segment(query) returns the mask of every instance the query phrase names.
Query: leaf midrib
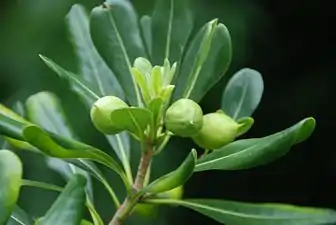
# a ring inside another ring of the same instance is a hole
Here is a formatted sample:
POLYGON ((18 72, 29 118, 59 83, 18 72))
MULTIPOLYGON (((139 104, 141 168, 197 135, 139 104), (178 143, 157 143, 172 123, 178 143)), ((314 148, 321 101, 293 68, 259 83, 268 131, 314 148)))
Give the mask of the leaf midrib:
POLYGON ((188 201, 178 200, 172 200, 168 199, 158 200, 152 199, 154 200, 149 200, 149 202, 165 204, 176 204, 190 208, 194 210, 197 209, 203 209, 215 212, 233 216, 241 217, 241 218, 265 220, 290 220, 288 221, 295 220, 299 220, 297 219, 304 220, 314 218, 312 217, 304 216, 300 217, 296 216, 291 218, 287 217, 276 217, 273 215, 269 216, 261 215, 254 215, 250 214, 231 211, 225 210, 218 208, 188 201))
POLYGON ((237 119, 237 117, 239 113, 240 112, 245 98, 247 93, 248 85, 246 81, 244 81, 243 89, 240 99, 238 103, 238 107, 237 107, 233 116, 233 119, 237 119))
POLYGON ((167 36, 166 49, 165 54, 165 58, 168 59, 169 59, 170 47, 171 37, 172 27, 174 12, 174 0, 171 0, 170 3, 169 21, 168 25, 167 36))
POLYGON ((11 218, 17 222, 22 225, 26 225, 26 224, 17 218, 13 215, 11 215, 11 218))
MULTIPOLYGON (((87 56, 88 56, 90 65, 93 71, 93 75, 96 79, 98 87, 100 91, 103 96, 107 94, 106 93, 103 87, 101 79, 100 79, 97 67, 95 65, 92 54, 91 55, 87 48, 84 48, 87 56)), ((79 35, 82 41, 86 43, 87 46, 91 46, 94 44, 90 43, 90 38, 89 36, 87 42, 84 37, 86 35, 83 29, 80 28, 83 27, 87 27, 87 24, 83 21, 81 16, 79 15, 80 13, 76 12, 77 16, 75 16, 79 19, 74 19, 74 23, 73 23, 80 31, 82 35, 79 35)), ((94 53, 96 53, 95 50, 96 49, 93 49, 94 53)), ((96 55, 98 56, 98 52, 96 55)))
POLYGON ((129 71, 129 75, 130 75, 132 80, 134 89, 136 93, 137 101, 139 106, 141 106, 142 101, 141 100, 139 91, 136 83, 132 74, 130 59, 128 57, 127 51, 118 29, 115 23, 112 13, 109 10, 108 14, 108 17, 113 29, 115 30, 116 36, 118 41, 127 65, 129 71))
MULTIPOLYGON (((240 154, 241 154, 247 151, 251 151, 259 145, 264 145, 268 146, 270 145, 269 143, 264 141, 262 144, 257 144, 259 143, 253 144, 247 148, 243 150, 236 152, 226 156, 215 159, 198 164, 197 164, 195 168, 209 164, 216 163, 216 162, 224 159, 230 157, 240 154)), ((297 127, 297 132, 296 130, 295 135, 292 142, 289 146, 292 146, 296 139, 298 135, 301 131, 302 127, 305 122, 305 120, 298 129, 297 127)), ((280 132, 275 134, 274 135, 274 136, 272 135, 264 138, 266 139, 276 136, 277 136, 283 132, 280 132)), ((264 139, 262 138, 261 138, 259 139, 264 139)))

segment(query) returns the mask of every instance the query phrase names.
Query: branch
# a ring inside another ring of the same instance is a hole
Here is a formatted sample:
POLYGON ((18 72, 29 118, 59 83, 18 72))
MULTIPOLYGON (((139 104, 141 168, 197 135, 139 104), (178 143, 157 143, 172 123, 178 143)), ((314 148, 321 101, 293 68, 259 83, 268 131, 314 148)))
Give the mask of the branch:
POLYGON ((139 165, 138 170, 134 184, 134 187, 137 191, 143 188, 144 181, 150 164, 151 159, 153 155, 153 150, 151 144, 148 144, 148 148, 146 152, 143 152, 139 165))
POLYGON ((135 181, 133 185, 134 193, 132 196, 128 196, 120 207, 110 222, 109 225, 122 225, 127 218, 131 213, 135 206, 139 200, 140 197, 139 192, 143 187, 144 182, 148 169, 149 168, 151 159, 153 155, 153 147, 152 143, 146 143, 146 148, 142 153, 135 181))

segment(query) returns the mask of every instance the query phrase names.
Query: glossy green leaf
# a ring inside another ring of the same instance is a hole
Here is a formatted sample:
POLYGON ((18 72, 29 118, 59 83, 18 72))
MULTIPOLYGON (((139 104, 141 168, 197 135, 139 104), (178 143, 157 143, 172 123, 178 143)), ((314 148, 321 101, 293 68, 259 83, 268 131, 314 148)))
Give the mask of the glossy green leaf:
POLYGON ((163 72, 164 82, 163 82, 165 86, 171 84, 172 81, 175 75, 175 74, 177 67, 177 62, 174 62, 171 66, 170 63, 166 58, 164 61, 164 67, 163 72))
POLYGON ((26 115, 26 111, 24 105, 21 101, 17 101, 13 104, 12 108, 15 113, 24 118, 26 115))
MULTIPOLYGON (((47 158, 47 165, 55 171, 56 171, 62 175, 66 180, 70 180, 75 174, 80 174, 84 176, 85 176, 86 180, 90 182, 91 183, 88 183, 86 188, 87 198, 86 204, 95 225, 102 225, 104 224, 99 214, 97 213, 93 204, 93 194, 91 178, 86 171, 72 164, 56 158, 47 158)), ((96 168, 93 163, 89 161, 81 159, 76 160, 80 161, 90 166, 90 171, 92 171, 92 168, 96 168)))
POLYGON ((123 91, 120 85, 113 72, 111 71, 97 51, 91 39, 89 27, 89 17, 84 7, 79 4, 72 5, 72 7, 66 18, 67 18, 68 25, 71 35, 71 40, 74 45, 79 63, 80 74, 87 82, 96 87, 101 96, 111 95, 116 96, 122 99, 125 99, 123 91))
POLYGON ((286 154, 292 146, 306 140, 312 133, 315 127, 315 120, 312 118, 307 118, 292 126, 284 130, 269 136, 258 138, 239 140, 214 151, 198 160, 195 170, 196 172, 208 170, 233 170, 246 169, 269 163, 286 154))
POLYGON ((197 154, 196 150, 193 149, 191 152, 181 165, 175 170, 161 177, 154 181, 144 188, 141 192, 144 193, 149 193, 154 194, 171 190, 179 186, 184 184, 191 176, 193 173, 196 163, 197 158, 197 154))
POLYGON ((153 42, 152 35, 152 29, 151 31, 152 25, 152 20, 150 16, 146 15, 145 15, 141 17, 140 22, 140 27, 141 35, 143 39, 147 52, 151 59, 152 51, 152 46, 153 42))
POLYGON ((180 61, 186 44, 193 27, 193 20, 192 15, 190 9, 189 0, 157 0, 154 9, 152 16, 152 36, 153 38, 152 55, 153 64, 158 65, 162 65, 166 57, 171 62, 175 62, 180 61))
POLYGON ((48 183, 37 181, 32 180, 22 179, 22 186, 38 188, 48 190, 60 192, 64 189, 63 188, 56 185, 55 185, 48 183))
POLYGON ((29 217, 25 211, 18 206, 16 205, 13 210, 11 214, 10 218, 7 223, 6 225, 32 225, 33 223, 33 222, 32 218, 29 217))
POLYGON ((155 92, 154 93, 156 97, 160 92, 163 87, 163 77, 162 70, 160 66, 154 66, 152 70, 152 71, 150 79, 150 85, 151 89, 155 92))
POLYGON ((176 90, 174 93, 174 99, 182 97, 190 98, 198 102, 224 74, 227 69, 231 59, 231 42, 229 32, 223 24, 217 24, 217 20, 212 20, 203 26, 193 39, 186 53, 183 61, 180 67, 179 74, 175 80, 177 85, 176 90))
MULTIPOLYGON (((71 128, 63 110, 61 106, 60 100, 53 94, 49 92, 43 91, 45 92, 40 92, 29 97, 26 102, 26 105, 28 117, 32 122, 46 130, 65 137, 75 139, 75 136, 71 128)), ((91 200, 93 200, 93 193, 91 180, 87 173, 79 168, 78 168, 63 161, 55 158, 47 158, 51 166, 51 168, 57 171, 63 171, 62 174, 67 174, 67 179, 71 178, 74 173, 79 173, 86 176, 87 182, 87 192, 91 200)))
MULTIPOLYGON (((85 81, 96 87, 97 92, 102 96, 110 95, 112 96, 116 96, 124 100, 125 98, 124 93, 119 83, 114 74, 97 51, 91 39, 89 28, 89 18, 84 7, 76 3, 71 9, 67 16, 68 25, 79 62, 80 75, 85 81)), ((130 144, 129 135, 125 132, 115 135, 105 135, 108 141, 112 146, 117 155, 123 164, 126 171, 130 171, 129 164, 129 154, 130 144)), ((84 101, 85 105, 90 109, 92 105, 92 101, 84 101)))
POLYGON ((80 224, 84 214, 84 212, 86 197, 85 191, 86 183, 85 177, 79 175, 75 175, 68 183, 62 192, 57 199, 38 224, 41 225, 53 225, 57 224, 68 225, 76 225, 80 224))
POLYGON ((223 94, 222 101, 222 109, 235 120, 243 117, 247 117, 251 116, 259 104, 261 99, 264 87, 263 82, 262 76, 258 71, 248 68, 244 68, 237 72, 233 76, 229 81, 227 85, 223 94))
POLYGON ((150 61, 145 58, 141 57, 137 57, 139 58, 136 58, 134 62, 133 67, 138 69, 141 73, 145 75, 146 78, 150 76, 152 70, 152 66, 150 62, 150 61))
POLYGON ((147 79, 144 73, 143 73, 137 68, 132 68, 132 75, 138 86, 140 90, 141 94, 141 95, 143 99, 146 104, 150 101, 151 97, 151 92, 150 94, 149 86, 147 82, 147 79))
MULTIPOLYGON (((87 186, 86 191, 91 202, 92 200, 93 202, 93 191, 92 182, 90 177, 88 173, 84 170, 72 164, 60 159, 48 157, 46 160, 48 167, 52 169, 57 172, 67 180, 71 179, 74 174, 79 174, 84 175, 87 181, 87 186)), ((83 160, 85 159, 76 159, 78 160, 85 161, 83 160)), ((90 163, 90 161, 85 160, 88 163, 90 163)))
POLYGON ((60 99, 54 94, 46 91, 42 91, 32 95, 26 99, 26 103, 27 115, 30 121, 44 129, 48 131, 56 134, 61 135, 67 138, 75 138, 74 132, 72 130, 63 110, 60 99))
MULTIPOLYGON (((26 180, 22 180, 22 186, 27 186, 37 188, 39 188, 52 191, 62 192, 64 189, 64 188, 51 184, 38 181, 26 180)), ((95 225, 102 225, 104 224, 100 216, 96 210, 95 209, 91 201, 87 196, 86 199, 86 205, 90 213, 95 225)), ((57 170, 70 180, 75 176, 73 175, 80 174, 78 173, 73 172, 70 174, 65 174, 64 170, 60 171, 61 170, 57 170)), ((36 223, 34 224, 39 224, 39 221, 36 223)), ((85 176, 81 174, 83 177, 85 176)))
POLYGON ((250 117, 244 117, 242 118, 238 120, 237 121, 238 125, 239 124, 238 132, 237 136, 241 136, 242 135, 248 131, 250 130, 254 123, 254 119, 250 117))
POLYGON ((122 163, 128 178, 131 180, 132 180, 132 175, 130 165, 130 138, 128 133, 126 132, 121 132, 121 133, 114 135, 106 135, 108 142, 109 142, 116 153, 118 157, 122 163))
MULTIPOLYGON (((8 124, 7 123, 8 127, 4 127, 6 123, 3 122, 5 121, 1 121, 1 118, 5 119, 7 117, 11 118, 24 124, 31 124, 29 121, 19 115, 15 112, 1 104, 0 105, 0 134, 2 133, 1 130, 1 128, 7 131, 8 132, 10 132, 10 129, 16 129, 15 126, 11 126, 8 124)), ((16 148, 21 149, 37 152, 38 150, 28 143, 26 142, 15 139, 16 138, 5 137, 5 142, 16 148)))
POLYGON ((91 13, 90 18, 90 28, 92 39, 99 53, 104 59, 109 67, 113 70, 131 105, 141 105, 141 100, 139 92, 131 72, 132 64, 137 57, 146 57, 146 52, 141 38, 137 15, 131 3, 127 0, 108 0, 100 6, 94 8, 91 13))
POLYGON ((86 220, 82 220, 80 224, 81 225, 93 225, 93 223, 91 223, 91 222, 86 220))
POLYGON ((218 24, 214 33, 212 42, 211 47, 206 60, 204 63, 200 72, 199 77, 193 89, 190 94, 190 99, 199 102, 204 96, 226 73, 228 69, 231 62, 232 54, 232 46, 231 41, 230 34, 228 30, 225 25, 220 23, 218 24))
POLYGON ((19 158, 12 152, 8 150, 0 150, 0 224, 6 224, 15 206, 19 196, 21 184, 22 172, 22 164, 19 158))
POLYGON ((82 78, 75 74, 64 69, 55 63, 55 62, 48 58, 42 55, 39 55, 46 65, 56 73, 62 78, 68 81, 69 81, 71 87, 74 92, 78 93, 80 97, 91 103, 91 106, 98 98, 99 100, 99 95, 96 93, 92 91, 92 89, 89 84, 82 79, 82 78))
MULTIPOLYGON (((109 184, 107 180, 102 173, 93 162, 87 160, 81 159, 67 159, 66 161, 88 172, 96 179, 101 182, 109 193, 114 202, 116 206, 120 205, 119 201, 116 195, 113 190, 109 184)), ((50 162, 48 162, 48 163, 50 167, 50 162)), ((57 165, 55 164, 54 166, 56 167, 57 165)))
MULTIPOLYGON (((189 71, 188 72, 188 78, 186 88, 183 93, 183 97, 185 98, 189 98, 194 88, 196 83, 199 78, 200 72, 202 68, 204 63, 206 60, 210 50, 212 41, 213 40, 213 36, 215 32, 217 24, 217 20, 212 20, 205 25, 204 35, 202 38, 197 54, 193 56, 195 60, 191 66, 191 70, 189 71)), ((184 71, 184 67, 182 67, 181 71, 182 75, 184 71)), ((191 50, 194 45, 194 42, 191 46, 191 50)))
POLYGON ((37 126, 32 124, 30 125, 24 124, 5 116, 0 113, 0 134, 23 141, 25 141, 37 148, 46 155, 57 158, 68 159, 80 158, 85 159, 90 159, 94 161, 98 162, 108 167, 116 172, 124 178, 124 174, 122 170, 116 161, 112 157, 100 150, 89 145, 73 140, 68 139, 53 133, 44 131, 43 129, 37 126))
POLYGON ((1 104, 0 105, 0 114, 2 114, 8 117, 23 123, 25 124, 29 124, 32 122, 30 122, 12 110, 1 104))
POLYGON ((137 137, 142 138, 144 134, 144 132, 150 124, 152 116, 151 112, 144 108, 128 107, 129 108, 125 108, 114 110, 111 114, 111 118, 117 126, 124 130, 126 130, 132 133, 137 136, 137 137))
POLYGON ((155 98, 149 103, 148 108, 152 113, 152 116, 153 124, 156 128, 159 124, 161 119, 163 107, 164 105, 164 100, 160 97, 156 98, 155 98))
POLYGON ((0 134, 4 135, 17 140, 23 140, 23 137, 22 132, 24 127, 29 124, 20 122, 9 117, 1 113, 0 114, 0 134))
MULTIPOLYGON (((80 225, 93 225, 93 223, 89 221, 85 220, 81 220, 79 224, 80 225)), ((42 220, 43 220, 43 217, 42 217, 38 219, 37 219, 34 224, 35 225, 40 225, 42 220)))
POLYGON ((166 101, 168 101, 165 103, 169 103, 169 102, 173 93, 175 89, 175 85, 167 85, 166 87, 162 89, 159 95, 162 98, 166 101))
POLYGON ((60 136, 54 135, 50 138, 49 134, 39 127, 34 125, 29 125, 24 128, 23 133, 24 139, 28 142, 36 147, 41 151, 47 155, 57 158, 68 159, 75 158, 90 159, 94 161, 98 162, 110 168, 116 172, 120 175, 123 174, 121 169, 115 160, 110 156, 102 151, 95 148, 91 146, 84 144, 75 141, 62 138, 60 136), (62 141, 62 145, 58 143, 62 141))
POLYGON ((319 225, 334 224, 336 221, 336 213, 334 210, 321 208, 303 207, 285 204, 263 203, 255 204, 213 199, 198 199, 176 200, 171 200, 150 200, 150 203, 179 205, 194 210, 223 224, 230 225, 319 225))

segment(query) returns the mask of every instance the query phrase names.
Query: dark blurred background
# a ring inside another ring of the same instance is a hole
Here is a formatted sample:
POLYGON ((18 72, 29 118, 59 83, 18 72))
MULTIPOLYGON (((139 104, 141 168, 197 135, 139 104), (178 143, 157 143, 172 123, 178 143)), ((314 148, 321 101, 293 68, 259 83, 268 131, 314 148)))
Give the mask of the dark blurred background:
MULTIPOLYGON (((192 3, 197 27, 217 16, 222 23, 226 24, 232 36, 234 53, 229 72, 231 74, 243 67, 250 67, 260 71, 264 78, 265 90, 261 103, 254 116, 256 123, 246 137, 261 137, 286 128, 307 116, 313 116, 317 121, 317 127, 312 137, 306 142, 294 147, 287 156, 271 164, 246 171, 227 172, 213 171, 196 174, 185 186, 185 197, 211 197, 252 202, 282 202, 300 205, 336 208, 336 152, 334 148, 334 140, 336 122, 333 118, 333 108, 335 93, 335 57, 334 8, 324 0, 299 1, 235 0, 194 0, 192 3)), ((97 0, 57 0, 2 0, 0 10, 0 102, 10 105, 17 100, 25 100, 29 95, 42 90, 52 91, 59 96, 75 130, 82 139, 107 149, 106 141, 92 128, 83 106, 78 99, 59 78, 40 61, 37 54, 41 52, 69 70, 76 71, 76 61, 64 21, 64 17, 73 3, 82 3, 89 9, 101 2, 97 0)), ((36 217, 42 215, 55 198, 57 194, 39 190, 25 190, 20 202, 23 208, 36 217)), ((152 224, 218 224, 192 211, 180 208, 162 212, 159 221, 152 224)), ((46 169, 44 162, 37 156, 23 154, 26 170, 25 176, 33 179, 61 183, 62 179, 56 174, 46 169)), ((205 111, 218 110, 225 78, 201 101, 205 111)), ((191 143, 184 140, 174 140, 185 146, 171 154, 165 152, 167 168, 178 163, 189 150, 191 143)), ((140 14, 149 14, 153 6, 153 0, 132 0, 140 14)), ((106 219, 111 213, 107 204, 99 207, 106 219)), ((103 195, 99 193, 97 199, 104 199, 103 195)))

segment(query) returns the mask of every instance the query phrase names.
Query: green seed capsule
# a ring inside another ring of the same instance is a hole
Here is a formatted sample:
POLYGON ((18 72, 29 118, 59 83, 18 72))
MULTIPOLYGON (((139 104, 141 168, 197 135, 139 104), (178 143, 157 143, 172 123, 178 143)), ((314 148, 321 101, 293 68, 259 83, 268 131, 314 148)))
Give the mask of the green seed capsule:
MULTIPOLYGON (((135 207, 134 211, 138 214, 142 216, 149 217, 153 217, 157 216, 158 212, 158 205, 154 205, 146 203, 138 203, 135 207)), ((156 199, 169 199, 180 200, 183 196, 183 191, 184 193, 183 186, 184 185, 181 185, 169 191, 159 193, 153 196, 156 199)))
POLYGON ((139 215, 144 217, 151 218, 155 218, 157 216, 158 212, 158 205, 155 205, 147 203, 137 203, 137 204, 134 209, 134 212, 139 215))
POLYGON ((97 100, 92 107, 90 113, 91 119, 95 127, 101 132, 107 134, 116 134, 122 131, 111 119, 111 114, 114 110, 128 107, 128 106, 125 102, 118 98, 114 96, 106 96, 97 100))
POLYGON ((195 102, 189 99, 180 99, 175 102, 167 109, 165 119, 165 125, 168 130, 179 136, 184 137, 190 137, 198 133, 202 127, 203 121, 203 113, 201 107, 195 102))
POLYGON ((198 134, 192 137, 192 138, 196 144, 205 149, 213 150, 221 147, 233 141, 236 137, 238 133, 239 124, 238 124, 232 119, 223 112, 218 111, 214 113, 210 113, 203 116, 203 124, 202 128, 198 134))
POLYGON ((181 199, 183 196, 183 191, 184 193, 183 186, 182 184, 181 186, 179 186, 173 189, 162 193, 159 193, 154 197, 158 198, 167 199, 181 199))

